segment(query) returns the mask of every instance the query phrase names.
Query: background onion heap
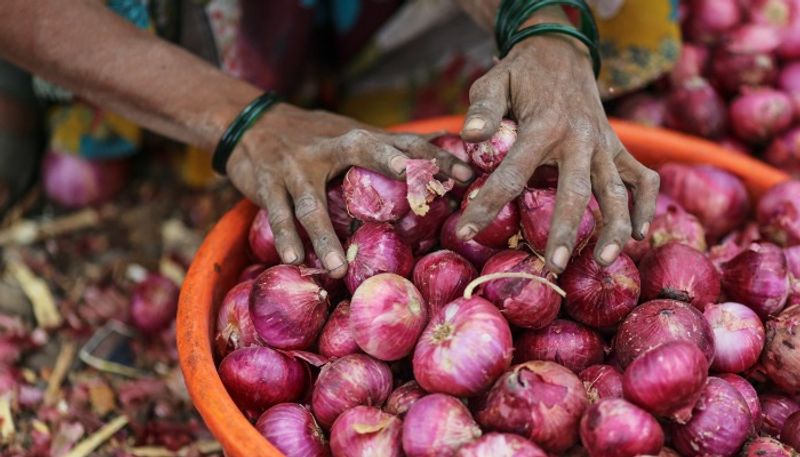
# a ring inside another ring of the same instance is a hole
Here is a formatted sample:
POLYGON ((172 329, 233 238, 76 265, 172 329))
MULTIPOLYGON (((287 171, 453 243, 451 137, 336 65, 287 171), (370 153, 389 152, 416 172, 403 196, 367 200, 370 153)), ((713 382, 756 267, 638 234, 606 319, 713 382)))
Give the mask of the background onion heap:
MULTIPOLYGON (((776 185, 754 206, 739 178, 713 167, 665 164, 660 170, 664 184, 652 230, 642 241, 631 241, 613 264, 602 268, 591 255, 602 215, 590 204, 579 229, 579 247, 560 278, 545 269, 542 254, 556 193, 553 177, 532 179, 527 190, 472 241, 460 241, 453 232, 461 212, 479 191, 484 179, 441 195, 453 183, 413 172, 403 184, 355 168, 328 188, 329 210, 348 253, 349 274, 341 281, 326 276, 313 252, 302 266, 279 265, 267 213, 262 210, 254 220, 249 241, 253 262, 222 302, 217 322, 217 352, 220 376, 234 401, 262 434, 287 456, 455 456, 468 457, 574 455, 605 456, 674 455, 796 455, 791 447, 800 445, 800 210, 800 182, 776 185)), ((455 154, 469 154, 477 172, 491 172, 514 141, 513 122, 507 121, 496 139, 480 145, 465 145, 453 134, 433 140, 455 154)), ((430 170, 431 164, 412 160, 410 166, 430 170)))

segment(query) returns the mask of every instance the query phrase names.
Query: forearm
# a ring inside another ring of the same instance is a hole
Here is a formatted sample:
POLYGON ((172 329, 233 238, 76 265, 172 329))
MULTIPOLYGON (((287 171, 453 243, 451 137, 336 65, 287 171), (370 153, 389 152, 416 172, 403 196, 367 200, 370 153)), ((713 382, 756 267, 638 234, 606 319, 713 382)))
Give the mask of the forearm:
POLYGON ((213 148, 227 124, 241 108, 258 95, 258 88, 228 76, 195 56, 124 21, 98 1, 85 0, 65 2, 61 0, 4 0, 0 16, 0 54, 21 67, 69 89, 87 100, 114 111, 158 133, 208 149, 213 148))
MULTIPOLYGON (((460 7, 481 27, 490 31, 494 31, 495 21, 497 11, 500 5, 500 0, 456 0, 460 7)), ((524 24, 526 26, 544 22, 555 22, 566 23, 570 22, 560 6, 551 6, 538 11, 524 24)))

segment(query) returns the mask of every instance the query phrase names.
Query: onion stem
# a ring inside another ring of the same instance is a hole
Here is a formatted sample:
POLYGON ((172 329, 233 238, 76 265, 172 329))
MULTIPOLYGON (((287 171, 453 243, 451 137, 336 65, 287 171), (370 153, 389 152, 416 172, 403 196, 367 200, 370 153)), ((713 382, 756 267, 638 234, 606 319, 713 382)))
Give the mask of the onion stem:
POLYGON ((499 272, 481 276, 475 279, 468 284, 464 291, 463 297, 467 299, 471 299, 474 289, 479 285, 493 280, 509 278, 518 278, 534 280, 546 285, 551 288, 562 297, 566 297, 566 292, 557 285, 545 278, 531 274, 522 272, 499 272))

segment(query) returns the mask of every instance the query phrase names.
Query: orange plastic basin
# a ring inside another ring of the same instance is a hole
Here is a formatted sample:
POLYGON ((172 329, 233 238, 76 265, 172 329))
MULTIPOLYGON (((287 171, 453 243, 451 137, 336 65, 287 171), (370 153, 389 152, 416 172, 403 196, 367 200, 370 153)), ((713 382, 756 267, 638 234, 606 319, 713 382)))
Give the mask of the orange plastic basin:
MULTIPOLYGON (((177 318, 177 340, 180 362, 188 390, 196 408, 230 457, 284 457, 281 453, 262 437, 239 410, 227 393, 217 373, 212 353, 212 344, 217 309, 225 294, 233 285, 247 262, 246 249, 248 228, 258 208, 248 201, 242 201, 226 214, 209 234, 197 253, 182 287, 177 318)), ((644 164, 653 167, 668 161, 711 164, 734 173, 742 178, 755 199, 772 186, 789 178, 786 174, 755 159, 729 152, 713 143, 685 135, 615 120, 611 123, 624 144, 644 164)), ((415 122, 394 127, 395 131, 426 133, 441 131, 458 132, 462 124, 462 117, 454 116, 415 122)))

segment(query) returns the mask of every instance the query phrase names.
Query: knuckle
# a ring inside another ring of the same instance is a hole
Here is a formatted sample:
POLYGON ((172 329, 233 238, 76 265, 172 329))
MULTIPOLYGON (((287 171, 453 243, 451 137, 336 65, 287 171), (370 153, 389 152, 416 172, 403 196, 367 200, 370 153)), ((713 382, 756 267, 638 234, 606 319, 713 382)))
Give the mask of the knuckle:
POLYGON ((619 180, 615 180, 608 185, 604 185, 601 192, 607 198, 615 200, 621 200, 627 202, 628 193, 627 189, 623 183, 619 180))
POLYGON ((350 148, 367 143, 372 140, 372 133, 364 129, 357 128, 349 131, 342 136, 342 143, 345 148, 350 148))
POLYGON ((645 188, 657 192, 660 186, 660 175, 656 172, 648 168, 644 168, 641 175, 641 185, 645 188))
POLYGON ((295 200, 295 213, 299 220, 306 220, 320 212, 321 206, 317 198, 310 194, 305 194, 295 200))

